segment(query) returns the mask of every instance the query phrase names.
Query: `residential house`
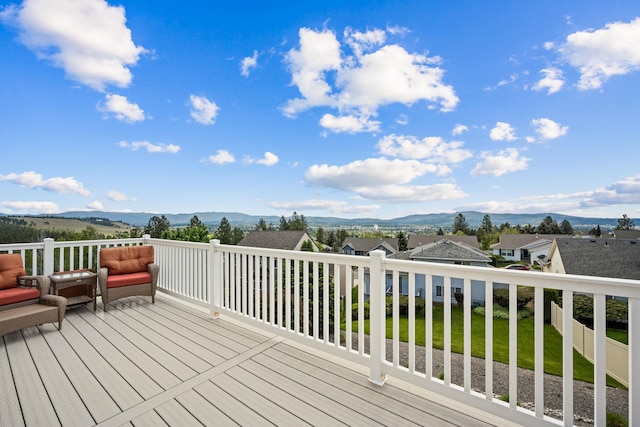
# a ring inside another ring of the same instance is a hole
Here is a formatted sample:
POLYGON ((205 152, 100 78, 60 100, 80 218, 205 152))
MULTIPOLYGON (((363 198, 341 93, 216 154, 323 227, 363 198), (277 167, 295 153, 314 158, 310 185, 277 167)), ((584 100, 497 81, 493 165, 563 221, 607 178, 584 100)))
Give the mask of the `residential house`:
POLYGON ((407 242, 407 250, 412 250, 420 246, 441 241, 442 239, 446 239, 452 242, 464 243, 465 244, 475 248, 479 248, 479 243, 476 236, 458 235, 449 235, 427 234, 415 234, 413 235, 409 235, 407 242))
POLYGON ((491 245, 490 249, 494 255, 502 256, 506 261, 531 263, 542 256, 546 256, 551 246, 551 243, 555 238, 570 237, 566 235, 536 234, 500 234, 499 242, 491 245))
MULTIPOLYGON (((448 238, 442 238, 438 241, 426 244, 413 249, 391 255, 387 258, 409 260, 420 262, 431 262, 485 267, 494 268, 489 265, 491 258, 485 252, 464 243, 449 240, 448 238)), ((433 276, 432 297, 433 302, 444 302, 444 278, 440 276, 433 276)), ((472 291, 471 296, 474 305, 483 305, 485 300, 484 289, 484 283, 471 280, 472 291)), ((426 286, 426 275, 416 275, 415 295, 424 299, 426 286)), ((452 301, 455 301, 455 294, 463 294, 463 280, 458 278, 452 278, 451 289, 452 301)), ((408 294, 408 275, 400 273, 400 292, 403 296, 408 294)), ((386 286, 389 291, 393 285, 393 276, 389 273, 385 278, 386 286)), ((365 275, 365 294, 369 294, 368 271, 365 275)), ((496 284, 497 287, 507 286, 502 284, 496 284)))
POLYGON ((344 254, 366 256, 372 251, 377 250, 383 250, 388 255, 395 253, 399 250, 399 238, 363 238, 347 237, 344 241, 341 249, 344 254))
POLYGON ((238 244, 238 246, 243 246, 274 249, 291 250, 297 251, 301 250, 304 243, 310 241, 314 252, 318 251, 317 247, 306 231, 290 231, 268 230, 253 230, 246 235, 238 244))
POLYGON ((640 230, 634 230, 636 229, 632 230, 614 230, 613 233, 616 239, 640 239, 640 230))
POLYGON ((542 271, 557 273, 640 280, 640 241, 633 239, 614 239, 592 238, 585 239, 573 238, 557 238, 553 243, 542 271))

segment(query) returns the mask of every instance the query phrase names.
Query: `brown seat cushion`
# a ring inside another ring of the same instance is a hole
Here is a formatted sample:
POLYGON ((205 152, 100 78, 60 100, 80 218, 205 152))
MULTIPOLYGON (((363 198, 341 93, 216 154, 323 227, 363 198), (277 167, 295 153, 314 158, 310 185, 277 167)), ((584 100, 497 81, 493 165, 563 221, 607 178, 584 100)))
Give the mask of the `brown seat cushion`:
POLYGON ((152 278, 150 273, 146 272, 138 272, 136 273, 132 273, 120 275, 109 275, 107 278, 107 288, 113 288, 132 285, 145 284, 152 282, 152 278))
POLYGON ((0 289, 16 288, 18 277, 26 275, 22 262, 22 258, 20 254, 0 254, 0 289))
POLYGON ((128 247, 108 248, 100 250, 100 268, 104 267, 109 268, 108 275, 116 275, 143 272, 147 272, 147 265, 154 262, 154 250, 152 246, 126 246, 128 247))
POLYGON ((34 299, 40 299, 40 291, 36 288, 19 288, 15 288, 5 289, 0 291, 0 306, 10 304, 21 302, 34 299))

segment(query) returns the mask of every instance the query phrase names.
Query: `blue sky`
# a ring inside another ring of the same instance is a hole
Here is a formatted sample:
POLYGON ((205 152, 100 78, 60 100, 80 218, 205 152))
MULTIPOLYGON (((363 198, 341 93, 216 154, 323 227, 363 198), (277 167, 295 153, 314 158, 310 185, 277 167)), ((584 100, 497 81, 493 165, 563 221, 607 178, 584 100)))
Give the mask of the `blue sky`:
POLYGON ((162 213, 237 212, 258 215, 289 215, 391 218, 412 214, 475 210, 490 213, 557 213, 594 217, 640 217, 640 1, 508 1, 228 2, 192 1, 186 2, 75 0, 26 0, 0 3, 0 212, 11 214, 44 214, 78 210, 128 211, 162 213))

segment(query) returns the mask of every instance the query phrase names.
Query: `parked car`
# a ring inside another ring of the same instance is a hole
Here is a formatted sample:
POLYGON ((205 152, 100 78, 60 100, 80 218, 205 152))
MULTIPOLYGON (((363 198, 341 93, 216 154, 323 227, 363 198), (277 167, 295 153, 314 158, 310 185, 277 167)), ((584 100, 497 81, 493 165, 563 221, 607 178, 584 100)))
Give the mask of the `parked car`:
POLYGON ((523 270, 527 271, 530 270, 530 267, 524 264, 511 264, 504 267, 505 269, 516 270, 523 270))

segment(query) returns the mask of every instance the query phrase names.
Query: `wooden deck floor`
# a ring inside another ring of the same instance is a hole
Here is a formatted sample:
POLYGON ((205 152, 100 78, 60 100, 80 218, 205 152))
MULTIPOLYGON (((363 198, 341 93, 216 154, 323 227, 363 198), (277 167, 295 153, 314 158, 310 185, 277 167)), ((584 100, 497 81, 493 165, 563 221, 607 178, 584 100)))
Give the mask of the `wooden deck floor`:
POLYGON ((28 328, 0 337, 0 425, 128 426, 275 425, 391 425, 468 426, 509 425, 503 420, 393 380, 381 388, 370 383, 362 369, 274 335, 264 334, 240 323, 220 318, 213 321, 204 314, 160 295, 154 304, 143 298, 131 298, 114 302, 106 314, 100 304, 95 312, 88 306, 68 310, 61 332, 52 324, 28 328))

